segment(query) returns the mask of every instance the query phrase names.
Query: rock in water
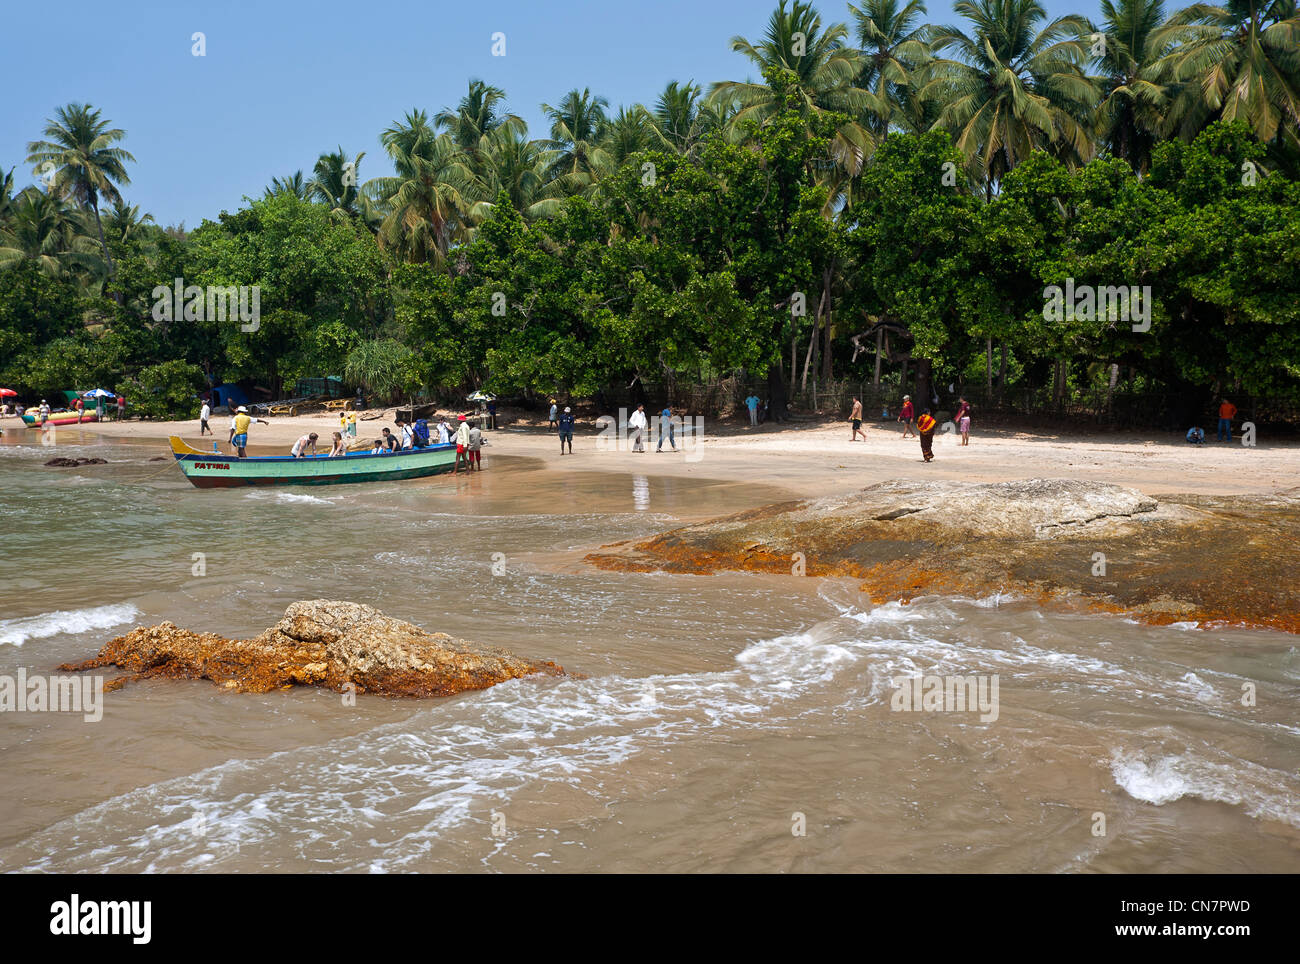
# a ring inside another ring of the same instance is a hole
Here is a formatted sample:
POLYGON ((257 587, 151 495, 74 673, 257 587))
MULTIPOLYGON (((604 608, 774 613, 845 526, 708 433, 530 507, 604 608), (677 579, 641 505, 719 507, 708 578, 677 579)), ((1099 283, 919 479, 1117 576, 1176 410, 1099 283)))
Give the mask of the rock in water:
POLYGON ((342 692, 351 683, 356 691, 395 696, 429 697, 487 688, 500 682, 534 674, 565 675, 563 668, 551 662, 530 660, 441 633, 430 633, 410 623, 387 616, 369 606, 343 601, 315 600, 292 603, 279 623, 251 640, 236 640, 182 629, 169 622, 137 629, 109 641, 95 658, 79 664, 65 664, 60 670, 86 670, 113 665, 132 674, 111 682, 116 687, 129 680, 158 677, 184 679, 206 678, 235 691, 260 692, 297 685, 313 685, 342 692))
POLYGON ((643 541, 617 543, 585 557, 592 564, 609 570, 708 573, 723 570, 854 577, 873 601, 906 600, 926 594, 986 596, 1000 592, 1052 600, 1081 599, 1094 608, 1126 612, 1153 623, 1181 621, 1220 622, 1300 632, 1300 580, 1295 579, 1293 552, 1300 539, 1300 501, 1295 495, 1242 497, 1164 496, 1158 501, 1137 491, 1103 483, 1041 479, 999 483, 899 481, 873 485, 848 495, 777 504, 673 530, 643 541))

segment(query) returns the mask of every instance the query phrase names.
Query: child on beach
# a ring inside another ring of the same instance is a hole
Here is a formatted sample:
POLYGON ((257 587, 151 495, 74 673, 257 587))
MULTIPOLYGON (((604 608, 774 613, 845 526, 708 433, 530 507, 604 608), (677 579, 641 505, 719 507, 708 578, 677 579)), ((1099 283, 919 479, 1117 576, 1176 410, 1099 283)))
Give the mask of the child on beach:
POLYGON ((955 418, 959 430, 962 438, 961 445, 965 446, 969 445, 969 433, 971 418, 971 405, 963 398, 959 398, 959 408, 955 418))

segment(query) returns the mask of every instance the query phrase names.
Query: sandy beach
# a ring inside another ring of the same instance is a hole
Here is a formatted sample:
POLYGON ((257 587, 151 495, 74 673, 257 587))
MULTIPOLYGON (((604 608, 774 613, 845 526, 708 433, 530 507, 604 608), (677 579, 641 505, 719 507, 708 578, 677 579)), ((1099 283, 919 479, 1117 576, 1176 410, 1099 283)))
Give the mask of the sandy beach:
MULTIPOLYGON (((877 482, 902 478, 991 482, 1035 478, 1066 478, 1119 484, 1153 495, 1164 493, 1237 494, 1279 492, 1300 485, 1300 443, 1258 437, 1256 447, 1244 447, 1239 440, 1193 446, 1169 432, 1066 434, 1028 428, 977 428, 965 448, 956 436, 935 435, 935 462, 923 464, 917 439, 902 439, 898 423, 867 422, 867 441, 850 442, 847 422, 796 422, 752 428, 735 423, 706 423, 702 443, 690 453, 654 452, 651 443, 645 453, 618 450, 598 442, 599 429, 590 421, 577 423, 572 456, 560 456, 556 439, 542 423, 503 409, 500 429, 486 433, 485 462, 499 455, 536 457, 555 471, 594 471, 748 481, 781 487, 800 497, 834 494, 877 482)), ((227 453, 228 418, 220 415, 210 421, 217 435, 200 437, 197 419, 171 422, 129 420, 58 429, 61 439, 102 437, 116 441, 161 442, 174 434, 205 450, 215 441, 227 453)), ((269 418, 270 425, 255 423, 250 432, 249 455, 285 454, 298 436, 318 431, 325 449, 338 421, 334 413, 269 418)), ((362 439, 378 436, 382 426, 395 427, 394 409, 366 411, 357 431, 362 439)), ((16 429, 16 419, 5 418, 0 427, 16 429)))

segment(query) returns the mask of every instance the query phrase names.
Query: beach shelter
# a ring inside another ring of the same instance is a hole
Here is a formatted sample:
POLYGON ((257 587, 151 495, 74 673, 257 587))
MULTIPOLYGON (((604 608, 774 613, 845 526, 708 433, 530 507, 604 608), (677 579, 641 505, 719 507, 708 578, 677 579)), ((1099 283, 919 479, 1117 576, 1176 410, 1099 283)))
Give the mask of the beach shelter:
POLYGON ((116 394, 103 389, 97 388, 93 390, 85 392, 82 397, 86 399, 94 399, 101 398, 116 399, 116 394))
POLYGON ((0 398, 16 397, 18 393, 14 390, 6 388, 0 388, 0 398))

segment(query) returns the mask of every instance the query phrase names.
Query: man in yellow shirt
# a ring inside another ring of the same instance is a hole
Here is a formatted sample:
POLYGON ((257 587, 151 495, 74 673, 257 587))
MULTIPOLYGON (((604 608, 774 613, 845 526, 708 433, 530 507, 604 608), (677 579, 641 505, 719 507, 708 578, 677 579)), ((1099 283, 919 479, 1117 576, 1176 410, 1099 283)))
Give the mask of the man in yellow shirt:
POLYGON ((346 430, 347 434, 353 437, 357 436, 357 414, 355 410, 346 410, 346 417, 347 426, 346 430))
POLYGON ((247 435, 249 426, 255 421, 270 426, 268 421, 258 418, 254 418, 249 415, 245 406, 240 406, 232 421, 233 436, 231 442, 235 446, 239 458, 246 457, 245 447, 247 443, 247 435))

